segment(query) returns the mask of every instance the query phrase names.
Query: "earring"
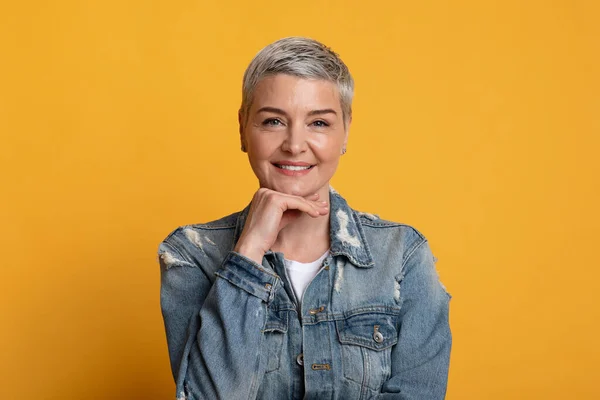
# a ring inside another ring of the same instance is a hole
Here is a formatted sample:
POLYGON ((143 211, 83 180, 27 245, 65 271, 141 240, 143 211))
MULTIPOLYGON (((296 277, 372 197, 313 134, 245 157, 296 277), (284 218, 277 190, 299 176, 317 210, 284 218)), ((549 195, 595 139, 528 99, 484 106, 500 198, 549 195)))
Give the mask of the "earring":
POLYGON ((345 147, 343 148, 342 149, 341 153, 343 156, 346 152, 347 151, 345 147))

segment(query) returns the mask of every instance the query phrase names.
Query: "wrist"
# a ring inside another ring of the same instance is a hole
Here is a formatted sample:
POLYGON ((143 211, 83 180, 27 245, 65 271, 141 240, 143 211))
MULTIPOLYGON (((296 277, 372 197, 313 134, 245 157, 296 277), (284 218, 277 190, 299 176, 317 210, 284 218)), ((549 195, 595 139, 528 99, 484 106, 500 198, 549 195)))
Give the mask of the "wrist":
POLYGON ((254 246, 247 245, 247 244, 238 242, 235 247, 234 251, 245 257, 250 259, 256 262, 257 264, 262 265, 262 260, 265 252, 261 250, 254 246))

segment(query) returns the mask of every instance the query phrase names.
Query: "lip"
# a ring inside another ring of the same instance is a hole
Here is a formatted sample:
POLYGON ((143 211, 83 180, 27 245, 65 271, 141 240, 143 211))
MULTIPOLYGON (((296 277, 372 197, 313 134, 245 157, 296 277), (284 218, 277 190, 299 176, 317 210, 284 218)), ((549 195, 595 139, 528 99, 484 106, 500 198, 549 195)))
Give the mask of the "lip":
POLYGON ((294 161, 280 160, 282 161, 277 161, 273 162, 273 164, 284 165, 295 166, 299 166, 303 167, 305 166, 309 166, 314 165, 309 163, 298 161, 294 161))
POLYGON ((298 177, 306 175, 310 173, 313 169, 315 165, 303 162, 282 161, 272 163, 274 168, 280 173, 286 176, 294 177, 298 177), (313 168, 302 170, 296 171, 279 168, 276 164, 281 165, 296 166, 305 167, 309 166, 313 166, 313 168))

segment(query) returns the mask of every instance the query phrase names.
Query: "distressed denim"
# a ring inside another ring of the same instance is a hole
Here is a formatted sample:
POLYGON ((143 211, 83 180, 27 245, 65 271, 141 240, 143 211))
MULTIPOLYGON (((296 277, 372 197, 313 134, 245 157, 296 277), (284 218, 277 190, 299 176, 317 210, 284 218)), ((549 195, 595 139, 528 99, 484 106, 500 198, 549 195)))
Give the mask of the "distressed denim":
POLYGON ((161 273, 160 299, 177 399, 371 399, 436 400, 445 398, 451 345, 451 335, 448 318, 450 296, 438 278, 434 258, 426 238, 411 226, 380 219, 375 215, 354 211, 333 188, 330 192, 330 252, 316 276, 307 287, 301 304, 297 300, 285 270, 283 254, 270 251, 265 254, 261 265, 232 250, 242 231, 249 208, 210 223, 181 226, 170 233, 160 245, 158 250, 161 273))

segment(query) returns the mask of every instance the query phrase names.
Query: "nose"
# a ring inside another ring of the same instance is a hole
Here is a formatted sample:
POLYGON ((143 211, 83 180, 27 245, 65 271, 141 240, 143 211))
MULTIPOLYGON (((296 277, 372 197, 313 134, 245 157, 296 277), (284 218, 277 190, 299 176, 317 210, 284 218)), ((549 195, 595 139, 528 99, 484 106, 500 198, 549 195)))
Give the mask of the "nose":
POLYGON ((300 124, 290 124, 287 129, 285 134, 285 138, 281 145, 281 150, 295 155, 300 154, 306 151, 308 147, 307 140, 307 133, 305 128, 300 124))

